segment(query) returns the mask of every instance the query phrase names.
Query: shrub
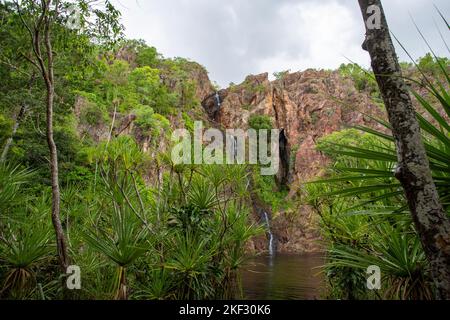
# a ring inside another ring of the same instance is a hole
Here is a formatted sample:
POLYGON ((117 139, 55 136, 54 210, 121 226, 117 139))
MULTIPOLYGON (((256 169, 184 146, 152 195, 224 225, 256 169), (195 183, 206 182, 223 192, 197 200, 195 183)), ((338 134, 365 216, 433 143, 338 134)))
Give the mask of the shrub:
POLYGON ((265 115, 252 115, 249 120, 249 124, 250 128, 257 130, 262 130, 264 129, 269 130, 273 129, 272 121, 270 117, 265 115))

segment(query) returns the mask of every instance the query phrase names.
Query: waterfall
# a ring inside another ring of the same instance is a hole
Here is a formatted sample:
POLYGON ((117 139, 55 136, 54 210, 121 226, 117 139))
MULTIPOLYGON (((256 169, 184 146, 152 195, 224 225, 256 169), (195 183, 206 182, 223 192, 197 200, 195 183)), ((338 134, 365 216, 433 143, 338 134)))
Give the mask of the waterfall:
POLYGON ((273 256, 275 252, 274 247, 274 236, 271 230, 270 221, 268 213, 265 211, 263 211, 263 215, 266 223, 267 230, 269 237, 269 255, 272 256, 273 256))
POLYGON ((221 106, 221 103, 220 96, 218 92, 216 92, 215 97, 216 101, 216 105, 219 110, 221 106))

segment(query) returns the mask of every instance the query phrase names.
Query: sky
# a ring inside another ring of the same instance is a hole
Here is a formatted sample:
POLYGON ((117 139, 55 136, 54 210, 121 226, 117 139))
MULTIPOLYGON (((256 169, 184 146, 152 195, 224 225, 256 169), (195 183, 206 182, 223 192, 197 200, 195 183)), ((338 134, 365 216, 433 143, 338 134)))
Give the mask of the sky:
MULTIPOLYGON (((126 29, 126 37, 134 39, 143 39, 166 57, 184 57, 200 63, 208 69, 210 78, 222 87, 226 87, 231 83, 241 83, 247 75, 268 72, 271 76, 274 72, 288 70, 293 72, 310 68, 327 69, 336 69, 341 63, 356 62, 366 67, 370 65, 369 54, 361 49, 365 31, 357 0, 112 0, 122 14, 122 22, 126 29)), ((437 6, 450 21, 450 0, 383 0, 383 5, 391 30, 415 59, 429 51, 414 26, 414 20, 438 55, 448 57, 450 54, 445 44, 450 45, 450 35, 433 5, 437 6)), ((411 61, 398 45, 397 52, 401 61, 411 61)))

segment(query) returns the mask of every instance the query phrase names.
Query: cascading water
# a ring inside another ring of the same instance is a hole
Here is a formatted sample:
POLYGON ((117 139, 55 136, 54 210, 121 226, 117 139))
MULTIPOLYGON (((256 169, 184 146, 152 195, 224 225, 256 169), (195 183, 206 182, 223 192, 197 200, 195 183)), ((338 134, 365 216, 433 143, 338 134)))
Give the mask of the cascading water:
POLYGON ((269 250, 269 254, 270 256, 274 256, 275 251, 274 246, 274 236, 271 230, 270 221, 268 213, 265 210, 263 213, 264 220, 265 219, 267 230, 267 232, 269 236, 269 246, 268 244, 269 250))
POLYGON ((216 91, 215 96, 215 105, 213 110, 212 111, 212 115, 213 119, 217 121, 217 118, 219 114, 221 106, 221 99, 218 91, 217 93, 216 91))
POLYGON ((216 92, 215 97, 216 101, 216 105, 219 110, 221 106, 221 103, 220 96, 218 92, 216 92))

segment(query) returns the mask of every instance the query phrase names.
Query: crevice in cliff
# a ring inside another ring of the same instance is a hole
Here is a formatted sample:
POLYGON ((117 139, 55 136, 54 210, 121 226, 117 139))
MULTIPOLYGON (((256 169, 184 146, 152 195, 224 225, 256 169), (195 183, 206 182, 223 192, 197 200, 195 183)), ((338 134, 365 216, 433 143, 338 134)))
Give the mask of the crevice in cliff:
POLYGON ((289 188, 290 163, 290 153, 288 140, 286 136, 286 132, 283 128, 280 133, 279 144, 280 166, 279 171, 277 177, 277 182, 280 188, 289 188))
POLYGON ((283 98, 283 90, 279 93, 277 88, 274 87, 272 101, 273 99, 273 108, 275 119, 276 127, 280 129, 279 146, 280 166, 279 171, 276 177, 277 184, 280 189, 289 189, 290 177, 290 146, 286 130, 283 126, 287 123, 286 119, 280 119, 280 114, 284 114, 286 116, 285 102, 283 98))

